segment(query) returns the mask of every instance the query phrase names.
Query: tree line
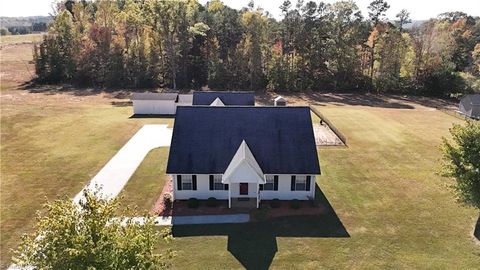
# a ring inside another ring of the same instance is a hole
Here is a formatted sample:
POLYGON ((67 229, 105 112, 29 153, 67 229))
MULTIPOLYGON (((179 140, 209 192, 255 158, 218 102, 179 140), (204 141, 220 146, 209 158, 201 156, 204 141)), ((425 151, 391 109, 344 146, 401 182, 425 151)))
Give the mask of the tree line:
POLYGON ((213 0, 203 5, 194 0, 118 0, 76 1, 69 0, 58 5, 57 12, 43 40, 33 51, 38 81, 46 83, 64 82, 99 87, 145 88, 158 87, 185 89, 206 87, 219 90, 332 91, 366 91, 444 95, 469 92, 480 89, 480 19, 461 12, 444 13, 417 26, 406 28, 411 21, 407 10, 402 10, 395 21, 388 21, 384 16, 390 5, 383 0, 374 0, 368 7, 368 16, 364 18, 354 1, 339 1, 333 4, 299 1, 295 6, 287 0, 281 4, 282 18, 279 22, 252 2, 240 10, 232 9, 218 0, 213 0))

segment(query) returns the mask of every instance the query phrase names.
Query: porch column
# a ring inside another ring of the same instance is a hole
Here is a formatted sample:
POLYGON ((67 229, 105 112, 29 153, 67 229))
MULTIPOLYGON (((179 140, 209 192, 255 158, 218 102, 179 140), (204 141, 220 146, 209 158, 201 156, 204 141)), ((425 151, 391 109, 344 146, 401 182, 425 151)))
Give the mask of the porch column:
POLYGON ((231 208, 231 182, 229 185, 228 192, 228 196, 229 208, 231 208))
POLYGON ((257 182, 256 187, 257 185, 257 190, 256 194, 257 198, 257 203, 256 201, 257 205, 256 207, 259 208, 259 185, 257 182))

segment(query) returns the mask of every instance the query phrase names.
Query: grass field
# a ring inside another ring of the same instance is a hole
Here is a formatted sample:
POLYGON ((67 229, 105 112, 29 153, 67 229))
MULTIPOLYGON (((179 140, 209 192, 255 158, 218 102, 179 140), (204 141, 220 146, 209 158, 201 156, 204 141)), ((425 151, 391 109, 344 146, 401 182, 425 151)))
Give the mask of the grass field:
POLYGON ((0 45, 12 44, 25 43, 39 42, 41 41, 44 34, 42 33, 33 33, 35 34, 17 35, 12 35, 0 36, 0 45))
POLYGON ((446 186, 447 182, 435 174, 440 156, 438 148, 442 136, 447 136, 448 128, 458 120, 439 111, 421 108, 411 109, 398 109, 358 106, 336 106, 328 105, 319 107, 348 137, 349 147, 326 147, 318 149, 323 174, 317 183, 336 212, 334 216, 285 218, 245 225, 197 226, 176 226, 172 228, 176 239, 174 245, 179 254, 174 262, 175 268, 246 268, 313 269, 323 268, 362 269, 476 269, 480 264, 480 247, 474 243, 471 236, 478 212, 458 206, 446 186), (341 224, 334 223, 335 215, 339 217, 341 224), (340 232, 345 229, 349 238, 340 232))
MULTIPOLYGON (((348 147, 326 147, 318 149, 323 174, 318 180, 318 185, 334 211, 323 216, 284 218, 243 225, 199 226, 174 226, 172 230, 176 239, 173 246, 177 253, 173 268, 222 269, 243 267, 287 269, 347 268, 352 269, 476 269, 480 263, 480 248, 470 237, 479 212, 457 205, 445 180, 435 174, 441 156, 438 147, 442 136, 447 136, 449 126, 461 120, 421 105, 418 101, 392 100, 385 96, 368 97, 353 95, 341 98, 328 96, 309 97, 287 96, 288 100, 314 104, 348 137, 348 147)), ((85 93, 77 89, 63 93, 51 87, 42 87, 40 93, 20 89, 21 77, 4 87, 5 78, 2 74, 1 111, 1 194, 0 249, 1 269, 10 263, 11 249, 18 245, 21 234, 31 230, 36 212, 47 198, 52 199, 64 196, 73 197, 142 125, 148 123, 173 123, 172 119, 130 118, 132 108, 122 105, 119 93, 85 93)), ((142 210, 149 210, 161 192, 168 148, 152 150, 124 189, 123 203, 136 205, 142 210)), ((31 47, 12 48, 7 59, 27 59, 31 47)), ((2 69, 15 73, 16 66, 10 62, 5 64, 2 50, 2 69)), ((259 101, 269 99, 260 95, 259 101)))

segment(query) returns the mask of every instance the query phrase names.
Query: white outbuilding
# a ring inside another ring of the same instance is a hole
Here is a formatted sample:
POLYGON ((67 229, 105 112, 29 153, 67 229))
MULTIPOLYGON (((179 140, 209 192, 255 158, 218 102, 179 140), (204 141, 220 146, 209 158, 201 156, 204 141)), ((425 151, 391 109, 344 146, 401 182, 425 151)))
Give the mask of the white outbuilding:
POLYGON ((133 103, 133 109, 135 115, 143 115, 147 114, 152 115, 174 115, 176 111, 176 107, 178 99, 178 93, 133 93, 131 99, 133 103))
POLYGON ((470 94, 472 95, 467 95, 462 98, 459 104, 459 112, 464 115, 468 117, 476 119, 480 119, 480 94, 470 94))
POLYGON ((275 98, 274 101, 274 106, 286 106, 286 99, 281 96, 279 96, 275 98))

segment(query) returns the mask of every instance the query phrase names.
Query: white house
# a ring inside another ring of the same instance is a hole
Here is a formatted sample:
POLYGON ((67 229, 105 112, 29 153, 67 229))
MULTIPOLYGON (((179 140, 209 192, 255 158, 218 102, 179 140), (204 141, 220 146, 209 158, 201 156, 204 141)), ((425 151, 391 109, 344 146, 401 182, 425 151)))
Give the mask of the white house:
POLYGON ((480 94, 469 94, 471 95, 467 95, 462 98, 459 104, 459 112, 464 115, 468 117, 476 119, 480 119, 480 94))
POLYGON ((309 107, 229 107, 222 106, 194 107, 178 107, 166 172, 173 177, 173 196, 175 200, 185 200, 190 198, 207 199, 211 197, 229 201, 229 206, 234 206, 237 200, 254 200, 258 206, 261 200, 270 200, 274 199, 287 200, 295 199, 306 200, 315 197, 315 177, 320 174, 320 169, 311 120, 309 107))

